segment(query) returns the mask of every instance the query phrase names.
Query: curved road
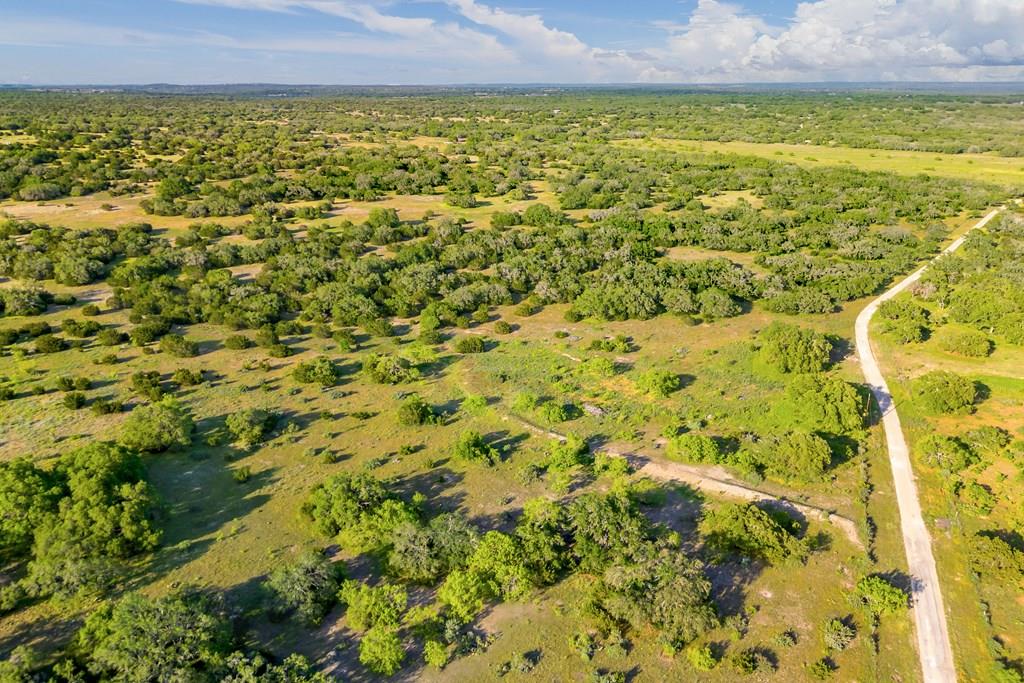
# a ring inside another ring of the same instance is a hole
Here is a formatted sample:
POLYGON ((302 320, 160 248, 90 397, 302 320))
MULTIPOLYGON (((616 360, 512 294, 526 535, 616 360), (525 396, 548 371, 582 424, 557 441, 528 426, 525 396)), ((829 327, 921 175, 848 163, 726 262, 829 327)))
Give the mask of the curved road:
MULTIPOLYGON (((857 349, 863 374, 880 407, 900 516, 902 532, 912 586, 913 609, 923 680, 927 683, 954 683, 957 679, 940 588, 928 530, 922 515, 908 449, 890 392, 871 349, 869 334, 869 323, 880 304, 894 297, 915 283, 926 269, 925 265, 869 304, 857 317, 855 328, 857 349)), ((946 248, 941 255, 953 252, 962 245, 966 237, 966 233, 946 248)), ((970 229, 983 228, 999 211, 993 210, 970 229)))

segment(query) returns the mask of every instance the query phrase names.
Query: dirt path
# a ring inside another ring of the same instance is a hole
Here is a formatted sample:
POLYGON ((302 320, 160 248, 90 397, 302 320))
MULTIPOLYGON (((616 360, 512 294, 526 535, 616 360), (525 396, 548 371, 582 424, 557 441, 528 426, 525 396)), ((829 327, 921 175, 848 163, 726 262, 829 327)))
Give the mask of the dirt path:
MULTIPOLYGON (((858 548, 864 549, 857 524, 853 520, 821 508, 788 500, 753 488, 730 478, 725 471, 714 467, 701 467, 672 462, 658 461, 639 453, 625 453, 605 446, 601 452, 628 460, 637 473, 657 480, 681 482, 699 490, 749 501, 770 503, 784 509, 798 513, 804 517, 831 524, 844 534, 858 548)), ((565 436, 519 418, 504 416, 506 420, 516 421, 529 430, 552 439, 564 440, 565 436)))
MULTIPOLYGON (((880 304, 898 295, 920 279, 927 265, 915 272, 873 301, 858 315, 855 327, 856 345, 863 374, 880 407, 900 515, 902 532, 912 586, 913 608, 923 679, 929 683, 953 683, 957 677, 949 639, 945 612, 928 530, 923 519, 907 445, 891 394, 871 348, 869 333, 870 321, 880 304)), ((960 247, 966 239, 966 233, 946 248, 942 254, 951 253, 960 247)), ((999 211, 993 210, 970 229, 983 228, 999 211)))

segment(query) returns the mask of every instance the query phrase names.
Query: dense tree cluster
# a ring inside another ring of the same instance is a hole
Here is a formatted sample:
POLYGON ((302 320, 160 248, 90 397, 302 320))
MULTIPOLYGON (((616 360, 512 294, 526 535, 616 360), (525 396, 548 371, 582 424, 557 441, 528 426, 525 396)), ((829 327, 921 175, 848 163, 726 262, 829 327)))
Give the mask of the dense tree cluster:
POLYGON ((110 578, 113 563, 153 549, 159 543, 161 532, 155 520, 159 505, 155 492, 146 480, 144 464, 137 454, 112 444, 99 442, 67 453, 51 469, 42 469, 23 459, 0 464, 0 534, 0 547, 8 558, 29 558, 28 575, 23 581, 4 587, 7 608, 18 594, 46 595, 53 593, 70 594, 102 585, 110 578))

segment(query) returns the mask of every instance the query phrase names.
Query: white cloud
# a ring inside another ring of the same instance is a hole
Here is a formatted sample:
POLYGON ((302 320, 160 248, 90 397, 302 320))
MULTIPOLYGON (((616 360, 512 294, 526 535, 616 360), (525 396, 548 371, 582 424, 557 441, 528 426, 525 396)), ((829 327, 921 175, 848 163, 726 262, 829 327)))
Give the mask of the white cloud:
MULTIPOLYGON (((501 0, 176 0, 182 3, 288 14, 286 28, 269 27, 265 32, 219 27, 217 32, 160 27, 147 30, 64 21, 9 18, 0 23, 0 44, 31 46, 94 45, 98 47, 151 48, 173 63, 173 50, 182 44, 229 51, 240 60, 251 51, 251 80, 260 80, 264 55, 279 54, 278 65, 290 59, 282 53, 335 55, 362 58, 362 81, 395 82, 723 82, 850 80, 1024 80, 1024 0, 806 0, 798 4, 790 18, 769 20, 743 9, 743 0, 699 0, 690 15, 651 22, 663 32, 638 47, 634 24, 623 22, 621 38, 628 38, 629 51, 609 47, 623 42, 610 35, 605 45, 594 45, 562 26, 552 26, 538 10, 514 10, 496 5, 501 0)), ((345 83, 349 62, 319 71, 345 83)))
POLYGON ((959 79, 958 72, 971 79, 1019 77, 1024 74, 1024 43, 1017 36, 1024 24, 1024 1, 1015 0, 815 0, 799 3, 793 17, 784 24, 773 26, 733 5, 715 0, 701 0, 685 25, 668 24, 663 27, 669 32, 666 50, 658 55, 681 79, 739 81, 794 79, 798 80, 959 79), (985 70, 986 65, 1000 65, 1007 68, 985 70))

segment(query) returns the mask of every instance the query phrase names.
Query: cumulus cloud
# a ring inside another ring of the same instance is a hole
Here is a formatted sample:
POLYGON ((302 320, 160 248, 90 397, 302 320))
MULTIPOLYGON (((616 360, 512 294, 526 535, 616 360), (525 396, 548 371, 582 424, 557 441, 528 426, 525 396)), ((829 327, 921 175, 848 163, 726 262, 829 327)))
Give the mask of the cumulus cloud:
POLYGON ((669 34, 661 59, 682 79, 739 81, 752 80, 851 80, 956 78, 959 71, 970 79, 1024 74, 1024 42, 1014 37, 1024 25, 1024 2, 1017 0, 817 0, 799 3, 791 20, 773 26, 736 5, 714 0, 700 0, 686 23, 664 25, 669 34), (985 66, 1005 67, 986 71, 985 66))

